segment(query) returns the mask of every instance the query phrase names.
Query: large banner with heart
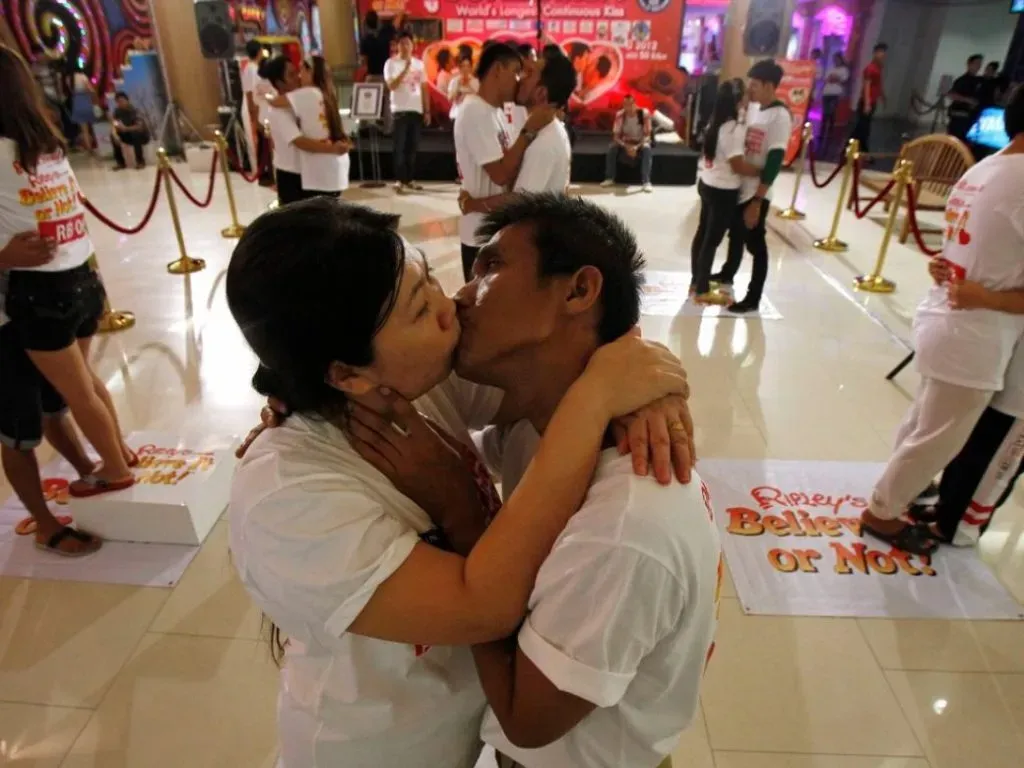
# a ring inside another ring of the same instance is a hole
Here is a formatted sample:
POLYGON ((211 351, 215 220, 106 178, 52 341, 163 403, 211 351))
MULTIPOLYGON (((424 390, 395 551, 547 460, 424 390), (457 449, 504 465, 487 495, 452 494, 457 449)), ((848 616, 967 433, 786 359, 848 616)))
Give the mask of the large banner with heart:
POLYGON ((491 39, 537 44, 537 22, 542 24, 543 41, 559 44, 577 68, 578 86, 570 104, 574 125, 586 129, 609 130, 626 94, 633 93, 640 108, 659 111, 671 119, 679 131, 685 128, 687 74, 677 67, 682 18, 685 5, 684 0, 544 0, 538 13, 537 0, 358 0, 360 19, 372 8, 384 17, 402 15, 402 22, 417 34, 417 55, 424 60, 434 116, 444 121, 449 111, 447 84, 456 75, 459 60, 468 56, 476 62, 484 42, 491 39))

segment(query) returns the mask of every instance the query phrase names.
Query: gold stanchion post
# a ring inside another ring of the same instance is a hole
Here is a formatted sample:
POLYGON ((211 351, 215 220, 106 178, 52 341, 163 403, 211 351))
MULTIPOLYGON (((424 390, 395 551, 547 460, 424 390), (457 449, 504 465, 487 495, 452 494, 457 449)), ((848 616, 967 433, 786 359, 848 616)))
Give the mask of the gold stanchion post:
MULTIPOLYGON (((273 156, 273 145, 270 124, 269 120, 265 120, 263 123, 263 129, 268 143, 271 147, 271 156, 273 156)), ((276 196, 267 206, 267 210, 273 210, 279 207, 279 200, 276 196)))
POLYGON ((167 271, 172 274, 181 275, 202 271, 205 267, 205 260, 191 258, 186 253, 184 240, 178 211, 175 200, 170 166, 165 149, 161 146, 157 151, 159 166, 164 173, 164 183, 179 251, 179 258, 167 265, 167 271))
POLYGON ((848 144, 845 155, 846 161, 837 202, 830 233, 826 238, 816 240, 813 244, 815 248, 832 253, 844 252, 848 250, 848 245, 837 237, 842 212, 846 202, 855 163, 859 155, 859 142, 855 139, 851 139, 848 144))
POLYGON ((854 283, 855 288, 862 291, 877 293, 893 293, 896 289, 896 284, 892 281, 885 279, 882 275, 888 248, 890 244, 897 220, 901 203, 908 185, 911 181, 912 171, 912 162, 904 159, 895 170, 893 175, 895 183, 891 205, 877 260, 871 274, 856 277, 854 283))
POLYGON ((239 238, 245 232, 245 227, 239 223, 227 157, 228 145, 221 131, 217 130, 214 135, 219 154, 219 161, 227 192, 228 201, 232 224, 220 232, 224 238, 239 238))
POLYGON ((813 125, 809 122, 805 122, 803 130, 801 158, 797 168, 792 197, 789 207, 777 212, 777 216, 785 220, 802 220, 806 218, 805 214, 796 208, 797 199, 806 165, 810 144, 813 139, 813 125))
MULTIPOLYGON (((104 295, 103 312, 99 321, 99 332, 104 333, 110 333, 129 329, 134 326, 136 321, 134 313, 127 311, 114 310, 110 304, 109 297, 104 295)), ((99 268, 97 257, 94 253, 88 260, 88 264, 100 279, 102 284, 102 278, 99 268)))

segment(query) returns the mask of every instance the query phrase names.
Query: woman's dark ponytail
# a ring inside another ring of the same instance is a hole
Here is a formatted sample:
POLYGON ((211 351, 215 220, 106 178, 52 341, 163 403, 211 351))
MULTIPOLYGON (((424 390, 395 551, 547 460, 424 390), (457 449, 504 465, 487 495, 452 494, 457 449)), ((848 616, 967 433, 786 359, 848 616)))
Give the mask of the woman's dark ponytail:
POLYGON ((726 122, 738 120, 738 106, 742 94, 737 94, 734 81, 730 80, 720 84, 718 88, 709 127, 705 134, 703 149, 703 155, 707 161, 713 162, 717 149, 721 128, 726 122))

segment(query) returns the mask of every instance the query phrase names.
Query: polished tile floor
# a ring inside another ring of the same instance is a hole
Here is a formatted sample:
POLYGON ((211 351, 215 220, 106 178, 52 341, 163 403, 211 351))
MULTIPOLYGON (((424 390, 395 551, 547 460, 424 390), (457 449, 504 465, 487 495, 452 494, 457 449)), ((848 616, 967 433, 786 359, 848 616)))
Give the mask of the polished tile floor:
MULTIPOLYGON (((235 579, 220 522, 179 584, 172 590, 0 578, 0 764, 39 768, 270 768, 274 760, 275 671, 259 638, 259 619, 235 579)), ((677 768, 1019 768, 1024 752, 1024 623, 746 617, 728 584, 715 657, 705 681, 701 714, 684 738, 676 757, 677 768)), ((858 296, 848 289, 852 275, 870 270, 882 235, 878 223, 844 220, 841 235, 853 245, 843 256, 824 256, 809 249, 810 235, 823 235, 835 202, 835 187, 802 198, 808 221, 782 227, 772 238, 772 266, 768 294, 784 319, 772 321, 653 316, 644 319, 645 335, 670 343, 689 367, 702 457, 859 460, 885 460, 892 434, 916 382, 911 369, 890 385, 882 377, 906 352, 910 313, 926 282, 921 254, 895 244, 885 271, 900 284, 891 297, 858 296)), ((167 275, 165 264, 178 256, 167 207, 161 203, 151 224, 139 236, 120 236, 91 220, 102 269, 114 305, 137 313, 137 327, 99 342, 94 363, 108 383, 127 429, 165 429, 185 436, 248 430, 261 402, 247 385, 253 362, 225 307, 222 278, 233 245, 218 234, 229 222, 223 188, 218 188, 212 208, 200 212, 179 198, 189 255, 207 259, 208 269, 189 278, 167 275)), ((586 188, 581 191, 618 212, 636 229, 653 270, 688 270, 688 246, 696 225, 696 194, 693 188, 660 188, 650 195, 586 188)), ((402 215, 403 233, 423 247, 450 288, 460 282, 454 186, 435 186, 418 195, 397 197, 389 190, 352 190, 350 197, 402 215)), ((153 183, 154 170, 116 174, 82 162, 80 184, 104 213, 125 224, 138 220, 153 183)), ((1003 511, 985 542, 986 557, 1007 585, 1024 602, 1024 514, 1015 502, 1003 511)), ((268 204, 271 194, 235 180, 240 213, 248 221, 268 204)), ((779 182, 781 199, 791 190, 789 176, 779 182)), ((205 188, 203 174, 193 175, 193 189, 205 188)))

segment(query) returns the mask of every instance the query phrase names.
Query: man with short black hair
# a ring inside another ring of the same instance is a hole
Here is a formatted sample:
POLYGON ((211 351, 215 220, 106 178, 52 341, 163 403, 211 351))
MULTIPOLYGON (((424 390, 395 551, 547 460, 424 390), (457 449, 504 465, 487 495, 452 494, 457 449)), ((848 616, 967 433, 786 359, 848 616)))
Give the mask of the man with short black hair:
MULTIPOLYGON (((585 500, 546 558, 529 600, 529 614, 511 649, 506 641, 473 648, 479 676, 490 705, 481 736, 499 752, 499 765, 532 768, 655 766, 669 754, 697 712, 700 683, 713 646, 721 568, 720 547, 706 488, 696 475, 690 484, 659 485, 652 477, 635 477, 629 458, 607 444, 585 500)), ((455 296, 462 330, 456 361, 458 375, 505 390, 505 412, 523 419, 509 428, 487 432, 482 448, 493 469, 500 469, 505 494, 516 487, 556 406, 598 347, 629 332, 639 320, 645 260, 632 233, 615 215, 589 201, 562 195, 519 195, 486 217, 479 233, 487 240, 474 264, 473 279, 455 296)))
POLYGON ((620 161, 634 164, 639 160, 641 171, 641 183, 644 192, 652 192, 651 177, 653 162, 653 150, 651 144, 653 129, 650 112, 637 108, 634 95, 627 92, 623 98, 623 107, 616 115, 613 125, 613 141, 606 154, 605 179, 600 186, 605 187, 614 186, 617 166, 620 161))
MULTIPOLYGON (((527 120, 518 137, 510 141, 503 105, 515 100, 520 76, 523 67, 521 57, 515 49, 501 43, 495 43, 482 50, 476 72, 480 84, 478 93, 467 95, 460 106, 459 119, 455 122, 454 135, 457 163, 461 181, 461 190, 472 198, 487 198, 502 194, 516 179, 526 149, 543 127, 554 118, 554 109, 537 109, 527 120)), ((460 219, 459 230, 464 279, 468 280, 479 247, 476 232, 483 218, 483 213, 465 212, 460 219)))
POLYGON ((124 91, 117 91, 115 95, 115 108, 113 118, 112 146, 116 165, 114 170, 122 170, 127 167, 123 150, 123 145, 128 145, 133 148, 136 168, 140 170, 145 167, 144 148, 149 141, 149 129, 124 91))
POLYGON ((422 126, 429 126, 431 120, 429 98, 429 89, 426 84, 424 63, 413 55, 413 38, 410 32, 403 30, 398 37, 398 55, 387 60, 384 69, 384 77, 389 93, 394 132, 394 141, 392 155, 397 188, 398 193, 423 190, 422 186, 414 182, 415 166, 422 126))
POLYGON ((862 89, 858 103, 854 125, 850 138, 859 141, 861 152, 869 152, 871 125, 875 113, 879 104, 884 104, 886 100, 884 85, 883 68, 889 46, 885 43, 879 43, 874 47, 872 59, 864 69, 862 77, 862 89))
POLYGON ((262 65, 266 57, 266 51, 257 40, 251 39, 246 44, 247 61, 242 63, 240 77, 249 123, 250 135, 253 136, 254 156, 253 160, 260 175, 260 186, 273 186, 274 177, 270 154, 269 140, 263 129, 269 113, 268 99, 274 96, 274 90, 270 83, 261 73, 262 65))
POLYGON ((980 102, 980 89, 982 85, 982 79, 979 74, 984 58, 980 53, 968 57, 966 72, 956 79, 947 95, 949 99, 947 133, 965 142, 968 133, 974 121, 980 102))
POLYGON ((758 312, 767 276, 769 257, 766 239, 766 222, 770 204, 772 186, 782 167, 792 128, 792 118, 786 105, 776 97, 776 91, 783 78, 783 69, 771 59, 757 62, 749 69, 747 91, 750 102, 748 109, 744 159, 746 163, 761 171, 759 176, 743 176, 736 219, 730 231, 728 258, 721 273, 711 276, 711 280, 727 290, 731 288, 745 248, 753 256, 753 270, 747 294, 744 299, 729 306, 730 313, 758 312))

